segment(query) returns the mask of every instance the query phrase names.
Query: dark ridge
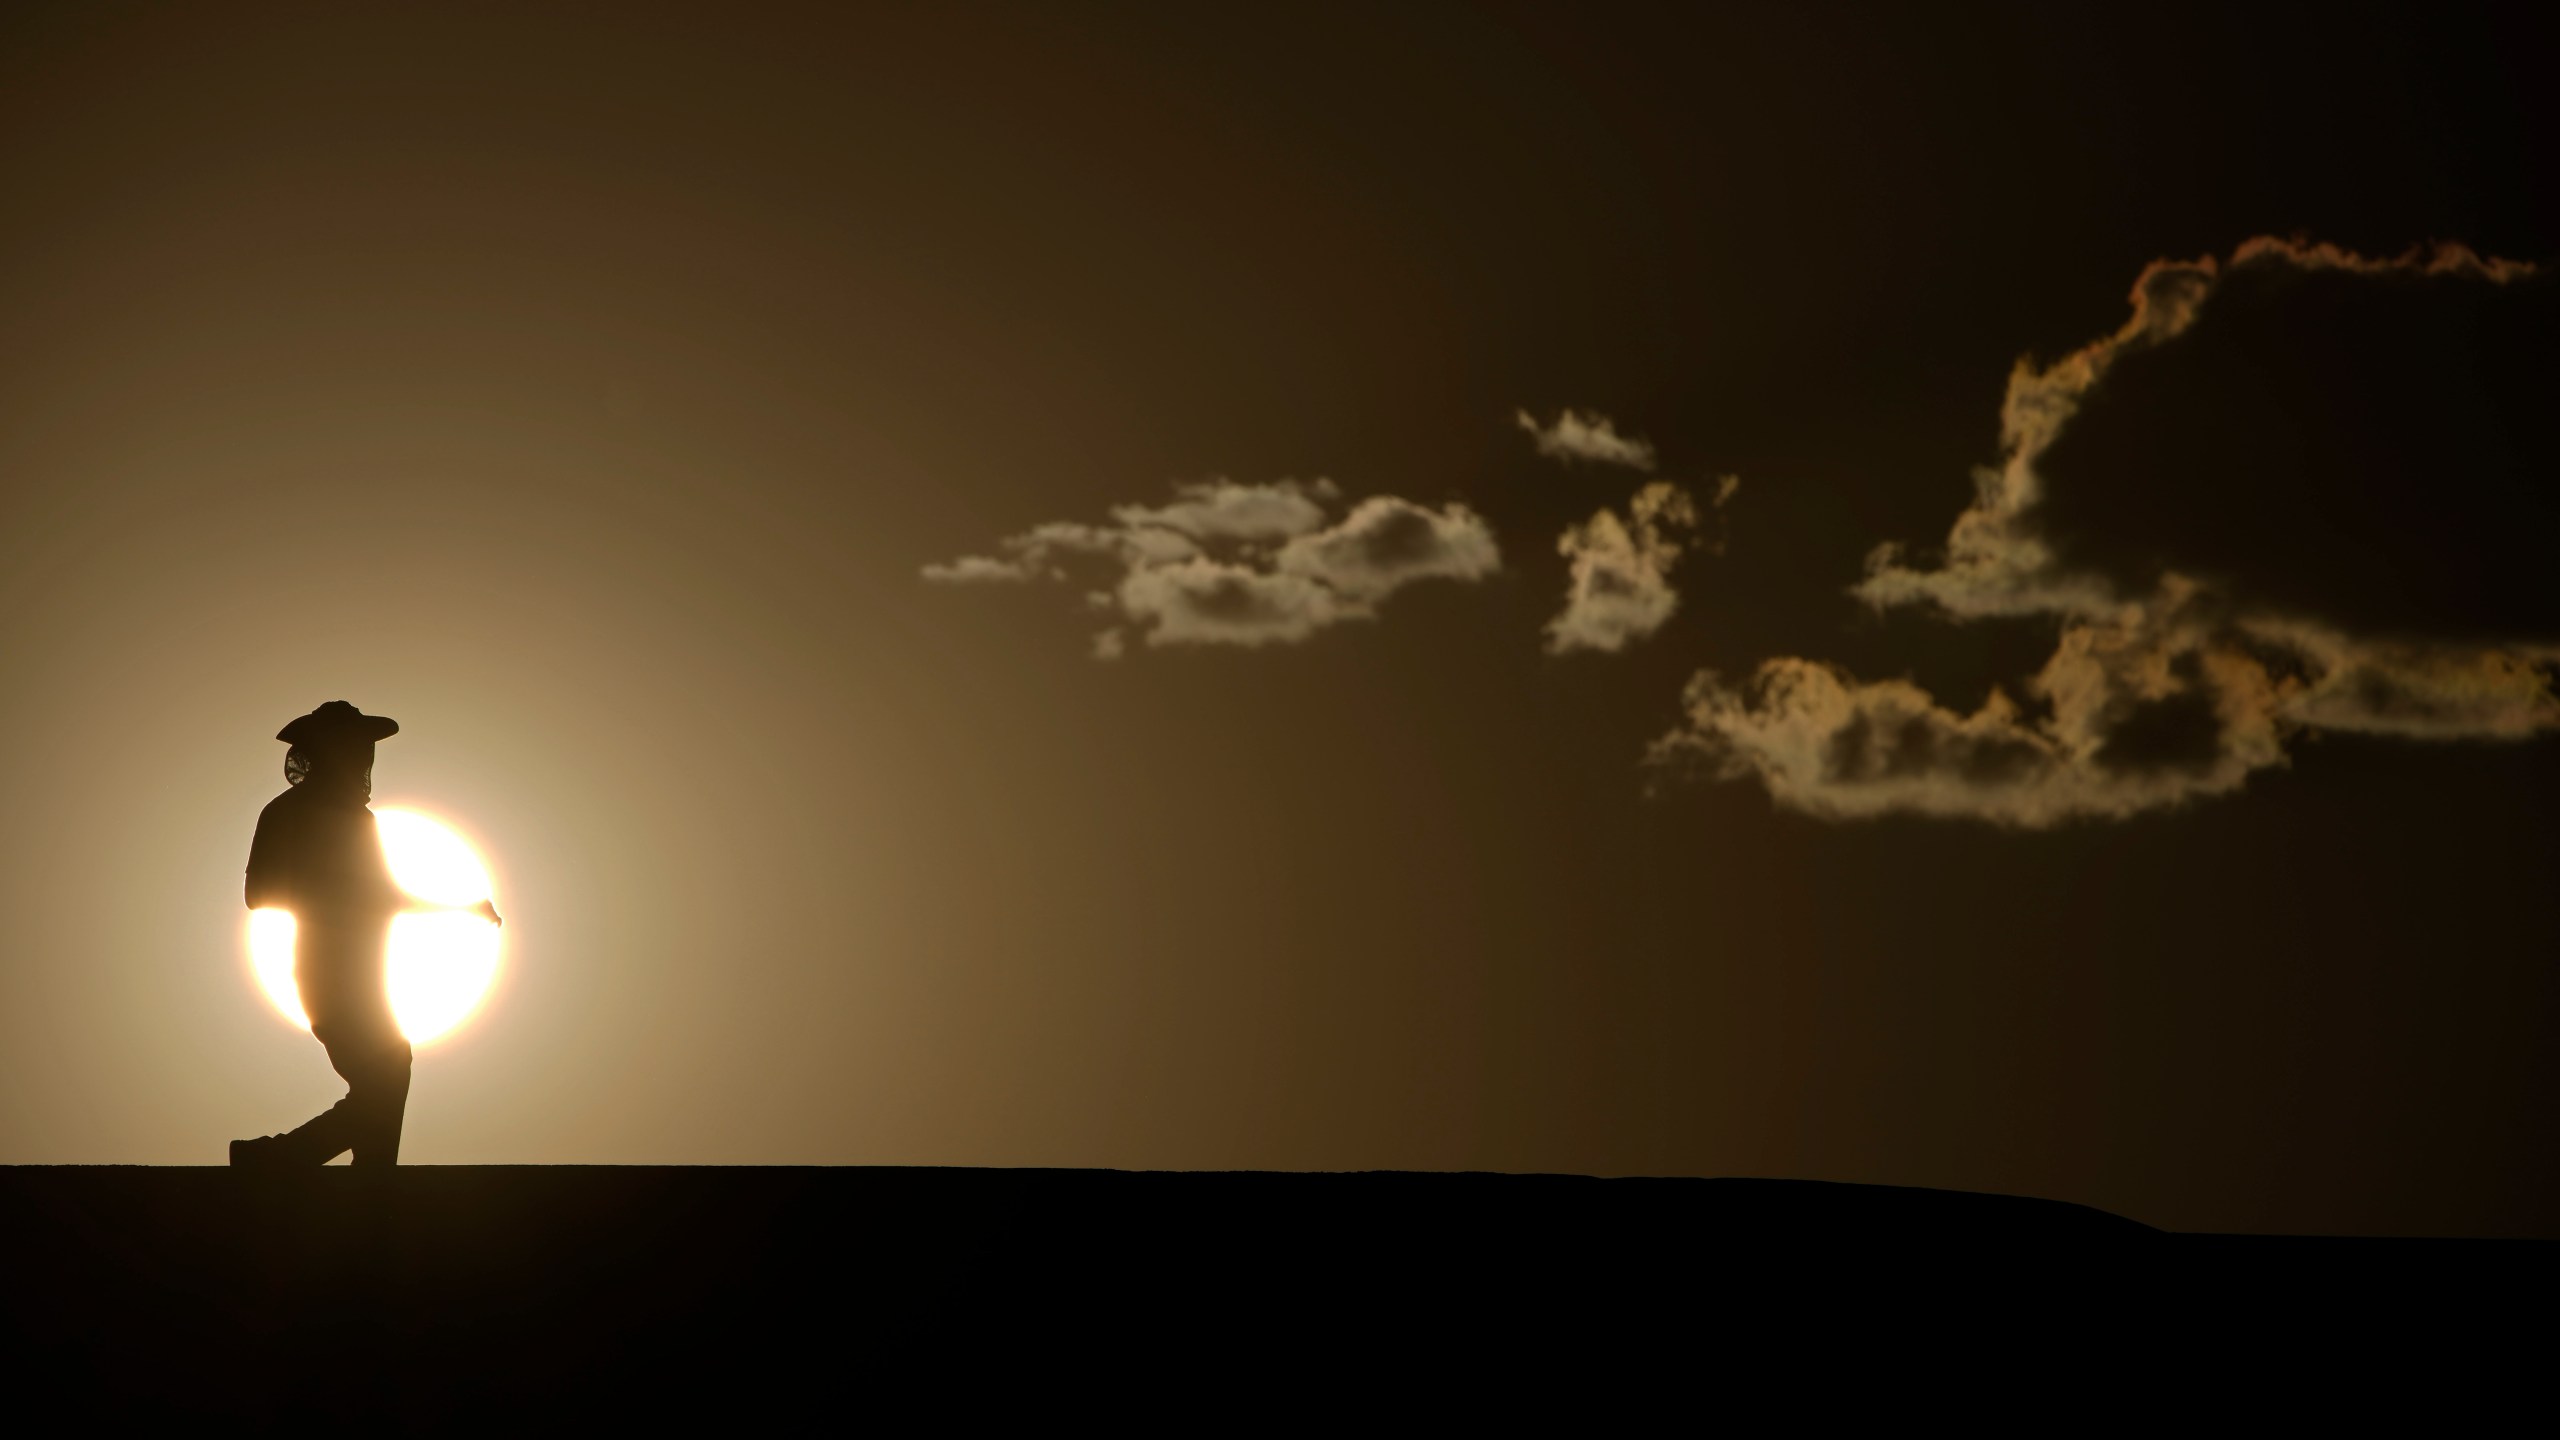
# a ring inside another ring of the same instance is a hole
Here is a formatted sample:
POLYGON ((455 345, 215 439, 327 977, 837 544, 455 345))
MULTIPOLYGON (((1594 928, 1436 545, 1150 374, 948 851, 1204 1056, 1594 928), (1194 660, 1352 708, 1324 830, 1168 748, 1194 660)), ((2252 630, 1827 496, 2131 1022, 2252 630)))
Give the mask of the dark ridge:
MULTIPOLYGON (((1330 1174, 860 1168, 435 1167, 258 1174, 216 1168, 0 1167, 10 1357, 100 1418, 175 1410, 264 1425, 333 1417, 431 1428, 852 1407, 847 1416, 891 1419, 879 1396, 932 1390, 946 1406, 1063 1406, 1210 1383, 1275 1387, 1301 1399, 1359 1382, 1421 1385, 1437 1365, 1526 1366, 1514 1379, 1548 1385, 1575 1366, 1693 1364, 1699 1345, 1760 1345, 1801 1326, 1885 1344, 1875 1320, 2045 1286, 2044 1317, 2062 1293, 2107 1304, 2205 1257, 2217 1268, 2310 1256, 2369 1296, 2375 1249, 2176 1236, 2085 1206, 2009 1196, 1798 1181, 1382 1172, 1330 1174)), ((2474 1242, 2471 1266, 2539 1287, 2553 1248, 2474 1242)))

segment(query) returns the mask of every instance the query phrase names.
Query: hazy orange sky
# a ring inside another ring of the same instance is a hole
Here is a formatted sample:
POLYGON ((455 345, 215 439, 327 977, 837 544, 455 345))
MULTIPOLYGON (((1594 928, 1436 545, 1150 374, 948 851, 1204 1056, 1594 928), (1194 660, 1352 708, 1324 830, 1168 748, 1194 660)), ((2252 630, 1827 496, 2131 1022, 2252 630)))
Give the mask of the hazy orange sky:
POLYGON ((482 846, 509 921, 501 988, 471 1025, 420 1055, 404 1154, 413 1163, 647 1162, 1497 1169, 1793 1176, 2031 1192, 2186 1228, 2560 1234, 2551 873, 2557 824, 2551 390, 2556 121, 2519 11, 2445 20, 2334 5, 2249 21, 2206 8, 1217 7, 76 6, 15 6, 0 27, 0 913, 0 1163, 199 1163, 327 1104, 340 1084, 248 981, 239 882, 257 809, 283 786, 278 726, 330 698, 395 717, 374 794, 447 817, 482 846), (1029 578, 927 579, 966 556, 1029 578))

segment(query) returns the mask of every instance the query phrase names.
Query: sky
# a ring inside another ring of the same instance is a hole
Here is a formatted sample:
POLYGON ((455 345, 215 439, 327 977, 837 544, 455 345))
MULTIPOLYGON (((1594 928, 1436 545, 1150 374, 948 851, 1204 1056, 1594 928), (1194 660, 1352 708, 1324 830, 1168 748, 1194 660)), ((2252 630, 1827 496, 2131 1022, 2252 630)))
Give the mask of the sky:
POLYGON ((501 983, 468 1025, 418 1055, 408 1163, 736 1163, 1487 1170, 1797 1177, 2040 1194, 2179 1229, 2560 1236, 2560 984, 2546 880, 2560 848, 2560 591, 2551 587, 2560 130, 2525 7, 1095 6, 18 6, 0 27, 0 912, 0 1162, 199 1164, 327 1105, 339 1082, 250 982, 239 885, 257 809, 283 787, 278 726, 331 698, 395 717, 374 796, 444 816, 481 848, 508 919, 501 983))

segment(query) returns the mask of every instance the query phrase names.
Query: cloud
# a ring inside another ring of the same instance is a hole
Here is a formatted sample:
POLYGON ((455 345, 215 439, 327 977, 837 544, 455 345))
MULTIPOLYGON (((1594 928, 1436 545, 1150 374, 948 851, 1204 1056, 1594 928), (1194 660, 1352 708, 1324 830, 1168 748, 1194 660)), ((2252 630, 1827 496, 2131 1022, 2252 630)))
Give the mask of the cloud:
POLYGON ((1131 568, 1118 587, 1121 612, 1140 624, 1147 644, 1224 644, 1255 648, 1268 643, 1294 643, 1353 616, 1333 590, 1303 576, 1271 572, 1248 565, 1194 557, 1171 564, 1131 568))
POLYGON ((2442 242, 2429 246, 2416 246, 2395 257, 2365 257, 2330 243, 2262 236, 2245 241, 2234 251, 2231 264, 2236 267, 2267 261, 2303 271, 2329 271, 2371 276, 2399 274, 2484 280, 2494 284, 2507 284, 2537 276, 2541 269, 2531 262, 2481 256, 2460 242, 2442 242))
MULTIPOLYGON (((2253 773, 2287 764, 2287 747, 2305 733, 2336 732, 2433 741, 2515 741, 2560 730, 2560 646, 2509 637, 2363 632, 2260 597, 2247 565, 2218 566, 2209 578, 2154 563, 2147 572, 2119 562, 2087 525, 2053 525, 2048 461, 2125 366, 2197 356, 2187 335, 2207 324, 2207 301, 2239 279, 2260 287, 2269 315, 2333 299, 2322 286, 2414 285, 2392 303, 2422 308, 2533 277, 2533 268, 2447 245, 2379 261, 2327 246, 2259 239, 2242 246, 2229 261, 2155 262, 2137 280, 2126 325, 2048 367, 2017 366, 2002 409, 2003 462, 1976 474, 1976 495, 1935 557, 1882 547, 1853 593, 1877 609, 1911 606, 1953 623, 2019 617, 2059 627, 2052 656, 2019 687, 1960 713, 1907 679, 1862 681, 1839 667, 1806 658, 1771 659, 1740 683, 1702 672, 1687 689, 1684 722, 1652 748, 1659 766, 1760 782, 1780 806, 1839 821, 1900 813, 2033 828, 2168 809, 2239 789, 2253 773)), ((2136 476, 2156 485, 2123 505, 2157 510, 2172 478, 2197 486, 2194 506, 2227 508, 2264 467, 2189 456, 2196 477, 2136 476)), ((2323 540, 2323 516, 2299 507, 2277 511, 2261 563, 2323 540)), ((2280 350, 2352 349, 2376 336, 2350 327, 2329 342, 2292 334, 2280 350)), ((2171 428, 2155 406, 2116 417, 2124 436, 2171 428)), ((2259 421, 2290 443, 2301 417, 2272 407, 2259 421)), ((2255 379, 2255 362, 2210 371, 2225 387, 2255 379)), ((2422 492, 2430 476, 2401 474, 2375 483, 2422 492)), ((2237 419, 2210 430, 2217 445, 2248 428, 2237 419)), ((2160 523, 2209 525, 2214 517, 2186 510, 2160 523)))
POLYGON ((1473 511, 1454 503, 1437 511, 1396 497, 1381 496, 1364 499, 1337 525, 1315 533, 1299 535, 1280 548, 1273 565, 1280 574, 1301 577, 1323 587, 1352 605, 1370 606, 1408 584, 1425 579, 1480 580, 1500 570, 1498 550, 1490 528, 1473 511))
POLYGON ((1338 498, 1338 490, 1329 479, 1253 486, 1221 478, 1178 488, 1174 503, 1159 507, 1119 506, 1111 513, 1123 531, 1168 530, 1204 540, 1274 541, 1305 534, 1323 526, 1326 516, 1323 504, 1338 498))
POLYGON ((1550 425, 1542 426, 1526 410, 1515 412, 1515 423, 1532 437, 1537 454, 1569 463, 1584 461, 1623 466, 1646 472, 1653 471, 1656 461, 1654 447, 1644 439, 1619 435, 1609 416, 1580 412, 1567 408, 1550 425))
POLYGON ((2281 718, 2299 728, 2425 740, 2520 741, 2560 727, 2560 696, 2554 692, 2555 668, 2560 668, 2560 646, 2537 644, 2472 644, 2355 639, 2329 628, 2298 620, 2262 619, 2250 622, 2249 634, 2260 642, 2300 657, 2310 679, 2287 693, 2281 718))
POLYGON ((1710 672, 1695 678, 1685 699, 1687 723, 1654 746, 1655 762, 1729 778, 1757 778, 1781 805, 1833 820, 1905 813, 2038 828, 2076 819, 2119 819, 2237 790, 2253 772, 2287 764, 2287 743, 2305 731, 2329 731, 2433 740, 2518 740, 2560 729, 2560 646, 2419 646, 2359 640, 2312 623, 2224 615, 2200 589, 2174 587, 2161 603, 2130 606, 2110 618, 2067 622, 2052 657, 2024 686, 2024 704, 1998 689, 1973 713, 1956 713, 1907 680, 1859 681, 1840 668, 1797 657, 1771 660, 1738 686, 1710 672))
POLYGON ((2389 261, 2364 257, 2333 247, 2260 237, 2240 245, 2226 266, 2209 257, 2187 262, 2155 261, 2144 269, 2131 291, 2131 316, 2120 329, 2043 368, 2021 358, 2011 373, 2001 412, 2002 462, 1975 472, 1975 501, 1958 516, 1940 553, 1923 559, 1890 542, 1870 554, 1867 577, 1853 592, 1877 609, 1924 604, 1957 619, 2040 614, 2101 614, 2125 598, 2103 575, 2063 563, 2039 518, 2048 490, 2040 465, 2098 385, 2127 357, 2174 341, 2194 327, 2216 289, 2234 275, 2280 271, 2378 277, 2439 277, 2507 284, 2536 275, 2535 266, 2510 260, 2484 260, 2459 244, 2416 249, 2389 261))
POLYGON ((965 556, 951 562, 929 564, 923 567, 921 576, 929 582, 951 584, 1020 583, 1036 578, 1034 572, 1017 561, 981 556, 965 556))
POLYGON ((1082 557, 1114 558, 1130 564, 1168 564, 1202 554, 1198 541, 1178 530, 1154 525, 1097 526, 1075 522, 1052 522, 1000 541, 1001 556, 974 555, 926 565, 919 572, 927 582, 947 584, 1017 583, 1043 579, 1063 581, 1069 578, 1068 562, 1082 557))
MULTIPOLYGON (((1558 550, 1571 564, 1565 608, 1546 628, 1548 652, 1596 651, 1613 654, 1659 630, 1675 612, 1680 601, 1668 578, 1701 523, 1700 507, 1685 489, 1659 480, 1645 486, 1631 500, 1625 518, 1605 507, 1582 524, 1568 528, 1558 540, 1558 550)), ((1719 509, 1738 489, 1738 478, 1726 475, 1719 480, 1710 505, 1719 509)), ((1721 550, 1720 536, 1706 548, 1721 550)))
POLYGON ((2063 571, 2032 521, 2045 489, 2036 464, 2077 411, 2082 399, 2125 354, 2174 339, 2193 325, 2215 280, 2216 264, 2209 258, 2193 262, 2153 262, 2139 276, 2131 294, 2132 315, 2121 329, 2040 370, 2024 358, 2013 368, 2001 411, 2002 464, 1975 470, 1976 499, 1956 520, 1936 564, 1911 564, 1903 547, 1889 542, 1870 554, 1867 578, 1854 592, 1876 608, 1928 603, 1957 618, 2054 613, 2103 613, 2116 599, 2096 578, 2063 571))
POLYGON ((998 556, 971 556, 923 568, 924 579, 942 583, 1072 579, 1079 570, 1116 565, 1120 574, 1107 588, 1088 590, 1085 603, 1126 623, 1100 632, 1092 643, 1095 659, 1123 658, 1131 630, 1148 646, 1295 644, 1339 623, 1376 618, 1379 606, 1400 588, 1423 580, 1477 581, 1500 570, 1499 548, 1491 529, 1473 510, 1454 502, 1435 508, 1391 496, 1366 497, 1337 518, 1331 508, 1341 492, 1328 480, 1244 484, 1220 478, 1178 487, 1169 504, 1115 506, 1109 526, 1055 521, 1003 539, 998 556))

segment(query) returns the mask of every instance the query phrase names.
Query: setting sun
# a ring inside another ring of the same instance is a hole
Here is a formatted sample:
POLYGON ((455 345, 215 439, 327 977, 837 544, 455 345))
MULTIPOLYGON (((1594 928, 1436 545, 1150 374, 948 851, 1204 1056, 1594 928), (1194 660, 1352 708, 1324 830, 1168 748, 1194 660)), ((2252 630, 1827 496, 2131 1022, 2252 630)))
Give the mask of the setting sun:
MULTIPOLYGON (((402 913, 391 925, 387 956, 389 994, 400 1029, 414 1043, 426 1043, 447 1034, 474 1010, 495 978, 500 952, 500 929, 467 908, 402 913)), ((487 868, 462 837, 438 820, 417 811, 386 807, 374 813, 393 879, 408 895, 437 906, 470 907, 493 897, 487 868)), ((289 1021, 308 1028, 293 980, 295 917, 281 909, 260 909, 249 916, 248 945, 253 972, 262 990, 289 1021)))

